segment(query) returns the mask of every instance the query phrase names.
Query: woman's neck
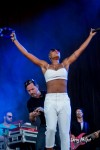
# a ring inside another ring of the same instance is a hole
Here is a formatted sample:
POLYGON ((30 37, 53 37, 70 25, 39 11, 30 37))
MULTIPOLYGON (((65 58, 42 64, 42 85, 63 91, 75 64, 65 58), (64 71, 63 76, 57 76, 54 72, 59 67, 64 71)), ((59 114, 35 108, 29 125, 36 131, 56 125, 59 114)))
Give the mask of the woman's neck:
POLYGON ((53 59, 51 64, 54 65, 58 65, 59 64, 59 60, 57 60, 53 59))

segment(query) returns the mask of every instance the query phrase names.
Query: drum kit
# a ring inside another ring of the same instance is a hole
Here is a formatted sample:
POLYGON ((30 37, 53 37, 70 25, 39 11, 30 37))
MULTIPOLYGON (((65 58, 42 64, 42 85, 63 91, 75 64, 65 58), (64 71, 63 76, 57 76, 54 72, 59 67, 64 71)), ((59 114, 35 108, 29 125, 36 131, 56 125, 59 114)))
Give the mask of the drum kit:
POLYGON ((0 141, 0 150, 20 150, 20 145, 24 143, 36 143, 37 133, 38 133, 37 128, 36 126, 33 126, 29 123, 20 124, 23 122, 18 121, 14 123, 16 126, 17 127, 13 129, 9 129, 8 134, 5 134, 8 129, 9 128, 2 128, 3 130, 3 134, 4 132, 3 137, 5 137, 1 140, 0 141))

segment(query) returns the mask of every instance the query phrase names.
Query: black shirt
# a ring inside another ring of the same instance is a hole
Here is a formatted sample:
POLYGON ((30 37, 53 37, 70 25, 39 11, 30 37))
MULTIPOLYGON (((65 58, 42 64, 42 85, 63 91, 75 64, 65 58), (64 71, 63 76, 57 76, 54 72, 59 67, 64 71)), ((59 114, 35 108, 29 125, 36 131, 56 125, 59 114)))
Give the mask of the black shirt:
MULTIPOLYGON (((33 111, 38 107, 43 107, 44 109, 44 103, 46 92, 45 91, 41 91, 40 90, 41 94, 39 98, 31 97, 27 102, 27 106, 29 113, 33 111)), ((43 112, 41 112, 41 114, 39 116, 41 123, 41 124, 45 125, 43 124, 47 124, 45 122, 45 117, 43 112)))
MULTIPOLYGON (((81 133, 85 133, 85 135, 85 136, 90 133, 90 128, 88 122, 84 121, 83 124, 83 129, 81 129, 81 126, 79 122, 75 121, 71 124, 71 135, 72 133, 75 137, 80 136, 80 138, 83 137, 84 135, 82 136, 81 133)), ((91 147, 90 142, 89 142, 84 145, 82 145, 78 144, 79 146, 78 145, 77 150, 91 150, 91 149, 90 145, 91 147)), ((77 145, 77 144, 76 144, 76 145, 77 145)))
POLYGON ((79 122, 75 121, 74 121, 71 126, 71 132, 74 136, 78 136, 79 134, 84 133, 89 134, 90 132, 90 128, 88 122, 84 121, 83 124, 83 129, 81 129, 81 124, 79 122))

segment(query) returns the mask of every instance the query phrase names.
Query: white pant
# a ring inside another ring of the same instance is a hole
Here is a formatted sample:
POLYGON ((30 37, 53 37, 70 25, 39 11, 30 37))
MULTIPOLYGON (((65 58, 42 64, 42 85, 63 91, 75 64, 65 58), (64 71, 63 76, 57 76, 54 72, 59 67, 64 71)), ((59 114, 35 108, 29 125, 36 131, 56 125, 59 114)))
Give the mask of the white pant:
POLYGON ((46 96, 44 104, 44 109, 46 120, 46 127, 47 125, 46 132, 46 148, 50 148, 54 147, 55 141, 55 135, 57 123, 58 122, 60 136, 61 142, 61 150, 69 150, 70 148, 70 135, 69 137, 70 127, 71 113, 70 100, 67 94, 68 93, 48 93, 50 94, 46 94, 46 96))

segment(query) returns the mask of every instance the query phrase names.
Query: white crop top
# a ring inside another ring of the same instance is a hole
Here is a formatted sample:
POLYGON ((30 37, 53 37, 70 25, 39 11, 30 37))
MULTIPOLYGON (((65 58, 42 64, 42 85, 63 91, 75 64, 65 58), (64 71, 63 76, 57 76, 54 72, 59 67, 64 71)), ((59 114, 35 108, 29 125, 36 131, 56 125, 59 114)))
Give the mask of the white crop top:
POLYGON ((47 69, 44 75, 46 82, 57 79, 63 79, 68 80, 68 72, 64 67, 57 70, 49 69, 47 69))

